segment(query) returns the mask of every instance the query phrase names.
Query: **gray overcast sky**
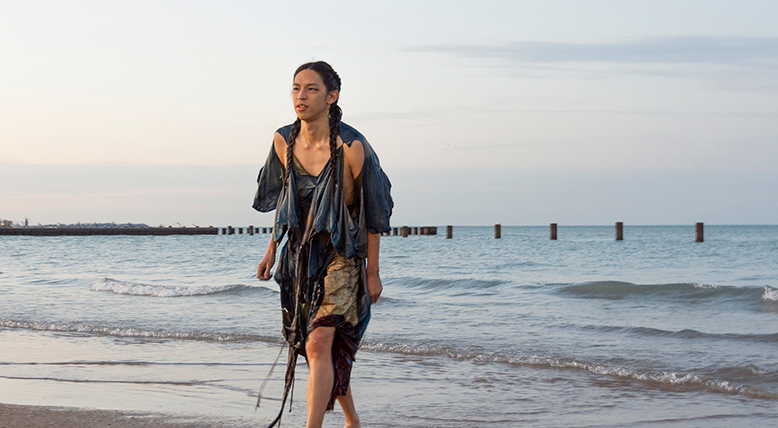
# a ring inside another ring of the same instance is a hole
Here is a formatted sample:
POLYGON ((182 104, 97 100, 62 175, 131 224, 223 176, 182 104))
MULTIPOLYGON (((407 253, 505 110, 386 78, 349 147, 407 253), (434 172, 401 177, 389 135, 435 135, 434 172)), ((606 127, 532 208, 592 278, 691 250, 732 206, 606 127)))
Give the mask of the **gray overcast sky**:
POLYGON ((292 72, 303 61, 323 59, 331 63, 342 76, 344 120, 361 130, 370 140, 394 184, 395 224, 544 224, 554 221, 569 224, 682 224, 698 221, 713 223, 777 223, 778 143, 778 3, 771 1, 416 1, 386 2, 158 2, 0 2, 0 217, 44 223, 106 221, 175 224, 269 224, 271 217, 254 213, 249 206, 257 171, 269 149, 273 130, 295 119, 289 95, 292 72))

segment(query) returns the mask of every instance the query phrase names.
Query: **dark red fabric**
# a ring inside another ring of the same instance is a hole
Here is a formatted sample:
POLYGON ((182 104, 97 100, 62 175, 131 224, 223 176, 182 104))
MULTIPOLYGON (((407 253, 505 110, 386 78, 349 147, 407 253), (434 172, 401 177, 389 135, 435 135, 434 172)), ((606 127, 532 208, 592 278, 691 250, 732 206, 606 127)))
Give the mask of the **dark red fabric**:
POLYGON ((332 346, 332 357, 334 369, 334 382, 333 389, 330 400, 327 406, 327 410, 332 410, 337 397, 346 394, 349 385, 352 365, 355 360, 355 355, 358 348, 359 340, 356 329, 350 324, 346 322, 344 315, 328 315, 314 321, 311 331, 319 327, 335 327, 335 334, 332 346))

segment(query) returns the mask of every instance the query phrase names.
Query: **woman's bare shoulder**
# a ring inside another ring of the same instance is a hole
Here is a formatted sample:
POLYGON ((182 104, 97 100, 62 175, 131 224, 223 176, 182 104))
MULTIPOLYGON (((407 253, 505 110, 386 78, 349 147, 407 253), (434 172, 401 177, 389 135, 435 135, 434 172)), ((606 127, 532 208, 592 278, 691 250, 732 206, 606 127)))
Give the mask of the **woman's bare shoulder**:
POLYGON ((354 177, 356 177, 361 173, 364 160, 364 147, 362 141, 356 139, 347 144, 346 143, 342 144, 345 160, 349 165, 353 173, 354 177))
POLYGON ((274 135, 273 142, 276 153, 278 157, 281 161, 283 165, 286 165, 286 159, 287 143, 284 137, 277 131, 274 135))

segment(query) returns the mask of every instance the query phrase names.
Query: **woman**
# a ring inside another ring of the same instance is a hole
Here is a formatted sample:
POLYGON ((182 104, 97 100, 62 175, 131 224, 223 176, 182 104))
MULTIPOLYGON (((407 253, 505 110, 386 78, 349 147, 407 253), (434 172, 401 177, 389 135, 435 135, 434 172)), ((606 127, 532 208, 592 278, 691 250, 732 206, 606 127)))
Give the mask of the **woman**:
POLYGON ((370 304, 376 302, 382 291, 379 269, 380 233, 388 231, 393 203, 390 194, 391 186, 367 140, 355 129, 340 121, 342 113, 338 103, 341 79, 328 63, 320 61, 301 65, 295 72, 292 95, 297 121, 277 131, 267 160, 259 175, 254 208, 263 212, 277 210, 273 234, 266 253, 257 268, 257 278, 268 281, 276 256, 276 248, 286 232, 288 239, 282 250, 275 276, 281 290, 283 333, 290 346, 282 410, 293 381, 297 354, 305 355, 309 368, 307 391, 307 427, 321 427, 325 410, 332 409, 335 398, 339 401, 346 417, 346 427, 359 427, 359 422, 349 386, 351 366, 370 317, 370 304))

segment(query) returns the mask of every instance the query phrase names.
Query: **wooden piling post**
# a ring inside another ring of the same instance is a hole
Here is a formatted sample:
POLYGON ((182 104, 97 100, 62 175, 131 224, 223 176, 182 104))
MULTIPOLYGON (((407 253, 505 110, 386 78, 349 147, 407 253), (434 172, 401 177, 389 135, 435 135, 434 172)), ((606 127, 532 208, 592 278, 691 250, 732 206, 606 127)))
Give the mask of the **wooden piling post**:
POLYGON ((399 228, 396 227, 392 228, 392 234, 393 236, 397 236, 398 234, 398 229, 399 228))
POLYGON ((407 226, 402 226, 401 229, 401 236, 405 238, 408 237, 409 233, 409 227, 407 226))
POLYGON ((616 222, 616 241, 622 241, 623 239, 623 222, 616 222))
POLYGON ((550 226, 550 240, 557 240, 557 223, 551 223, 550 226))
POLYGON ((494 229, 495 239, 500 239, 501 237, 501 224, 497 223, 496 225, 495 223, 494 229))
POLYGON ((413 235, 418 235, 418 227, 413 227, 413 235))
POLYGON ((446 230, 446 239, 452 239, 453 237, 453 225, 447 225, 446 230))
POLYGON ((696 242, 703 242, 704 240, 704 229, 703 222, 699 222, 697 223, 696 224, 696 242))

